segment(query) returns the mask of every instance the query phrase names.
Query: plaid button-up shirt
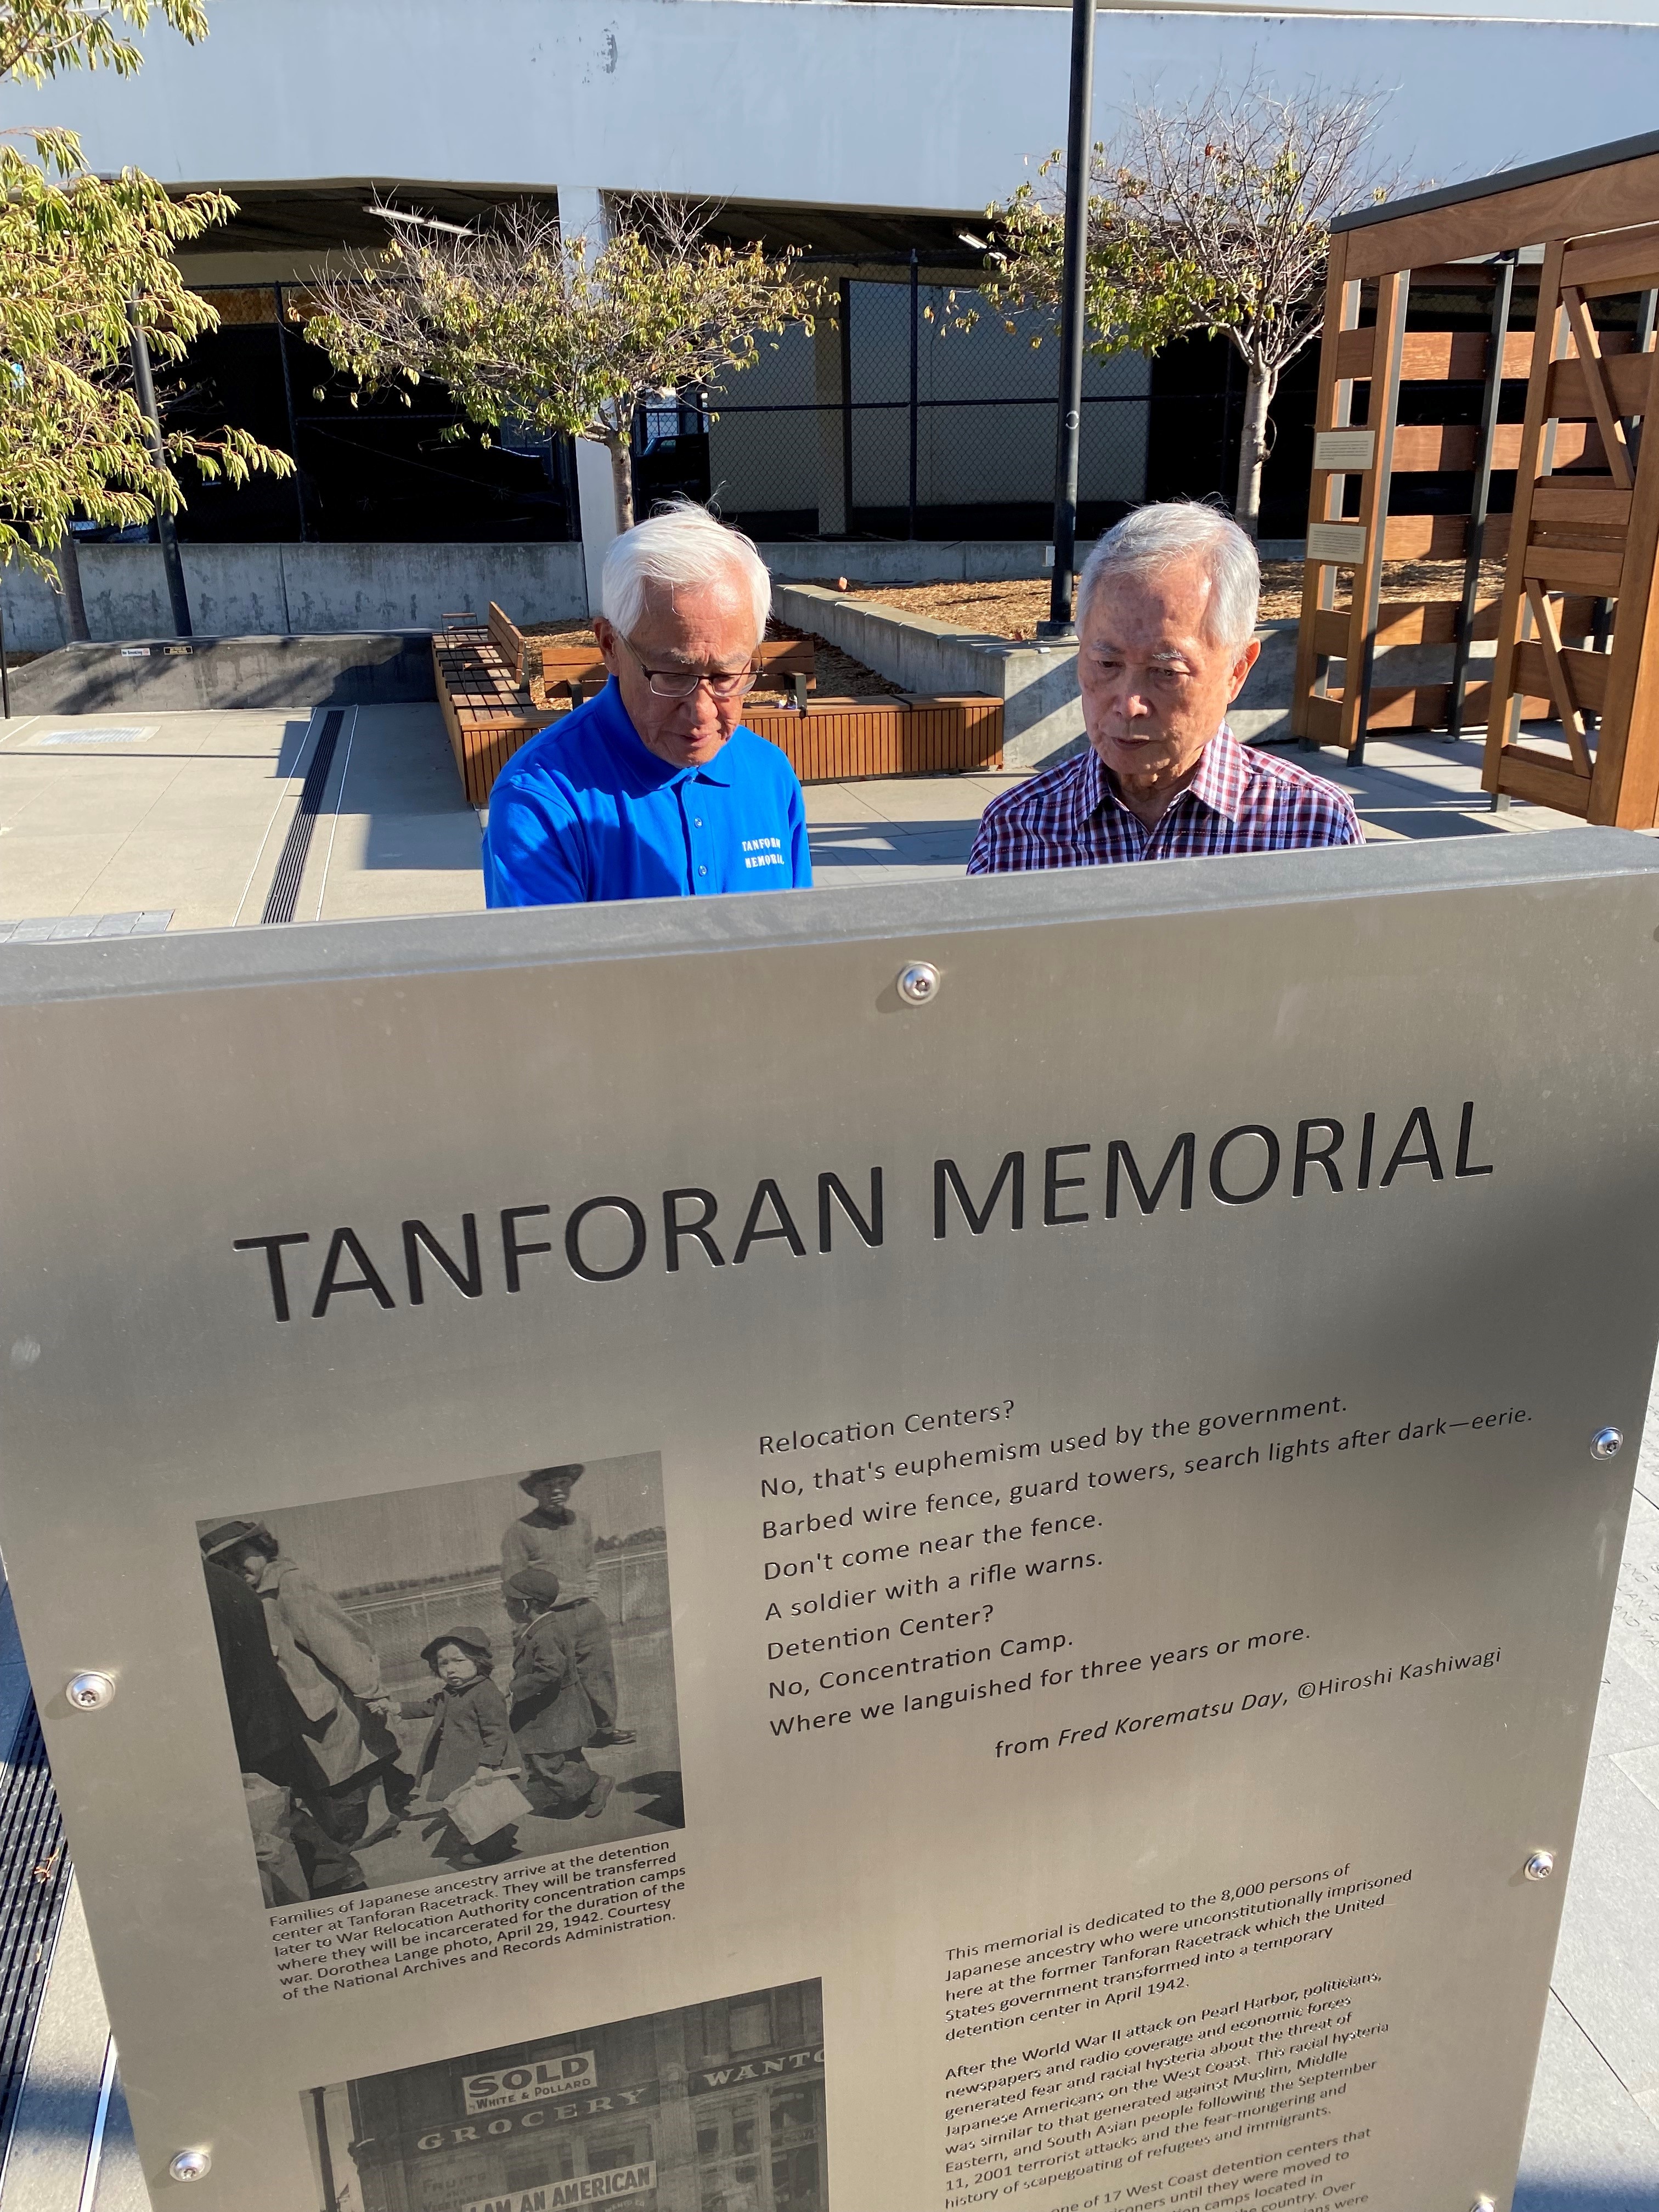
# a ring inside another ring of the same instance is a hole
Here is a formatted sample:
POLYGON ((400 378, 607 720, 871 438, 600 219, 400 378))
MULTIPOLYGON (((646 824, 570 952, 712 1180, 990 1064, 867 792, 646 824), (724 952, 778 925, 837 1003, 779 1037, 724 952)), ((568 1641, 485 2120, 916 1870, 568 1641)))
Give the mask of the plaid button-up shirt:
POLYGON ((1193 780, 1150 830, 1121 801, 1092 746, 994 799, 983 815, 967 867, 970 874, 1355 844, 1364 842, 1352 805, 1340 788, 1270 754, 1243 747, 1224 726, 1206 745, 1193 780))

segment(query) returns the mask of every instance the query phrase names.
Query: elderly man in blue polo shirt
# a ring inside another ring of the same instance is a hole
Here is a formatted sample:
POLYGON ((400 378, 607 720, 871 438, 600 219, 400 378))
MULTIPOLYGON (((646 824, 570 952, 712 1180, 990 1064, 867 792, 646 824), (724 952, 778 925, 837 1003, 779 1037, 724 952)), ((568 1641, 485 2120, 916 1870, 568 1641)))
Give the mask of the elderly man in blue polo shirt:
POLYGON ((487 903, 496 908, 810 887, 811 876, 801 787, 784 753, 740 724, 743 700, 757 678, 757 650, 770 609, 770 577, 750 540, 684 501, 620 535, 602 568, 602 612, 593 628, 611 679, 599 696, 541 732, 512 758, 492 788, 483 857, 487 903))

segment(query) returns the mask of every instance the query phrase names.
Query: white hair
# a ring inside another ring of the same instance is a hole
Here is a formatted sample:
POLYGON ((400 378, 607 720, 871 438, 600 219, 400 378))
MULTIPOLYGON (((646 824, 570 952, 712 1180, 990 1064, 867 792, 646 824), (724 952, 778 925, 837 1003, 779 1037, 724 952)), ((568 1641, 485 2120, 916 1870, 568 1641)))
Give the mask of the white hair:
POLYGON ((643 615, 647 586, 705 586, 728 580, 742 586, 752 605, 757 643, 763 636, 770 610, 771 579, 751 540, 687 499, 675 501, 614 539, 601 568, 602 612, 625 636, 632 632, 643 615))
POLYGON ((1076 621, 1079 630, 1096 589, 1109 575, 1147 574, 1197 556, 1203 563, 1212 587, 1205 624, 1212 642, 1242 648, 1253 635, 1257 623, 1260 587, 1260 563, 1255 544, 1235 520, 1215 507, 1194 501, 1179 501, 1148 504, 1129 513, 1098 540, 1081 572, 1076 621))

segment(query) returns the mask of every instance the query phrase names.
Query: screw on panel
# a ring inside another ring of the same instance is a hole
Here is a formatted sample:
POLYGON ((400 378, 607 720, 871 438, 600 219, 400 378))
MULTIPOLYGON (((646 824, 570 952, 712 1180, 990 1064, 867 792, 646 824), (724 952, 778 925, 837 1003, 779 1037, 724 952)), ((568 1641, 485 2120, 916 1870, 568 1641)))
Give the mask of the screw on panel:
POLYGON ((1613 1459, 1620 1450, 1624 1440, 1622 1431, 1612 1425, 1599 1430, 1591 1439, 1590 1448, 1593 1456, 1604 1461, 1613 1459))
POLYGON ((932 963, 922 962, 909 964, 901 970, 896 980, 896 988, 901 997, 909 1004, 920 1006, 929 1003, 937 995, 940 984, 939 970, 932 963))
POLYGON ((1547 1850, 1538 1850, 1531 1854, 1525 1863, 1523 1870, 1527 1879, 1534 1881, 1540 1881, 1548 1878, 1553 1871, 1555 1862, 1553 1852, 1547 1850))
POLYGON ((112 1701, 115 1692, 115 1683, 108 1674, 99 1672, 88 1671, 76 1674, 67 1685, 65 1694, 70 1705, 79 1711, 90 1711, 103 1708, 112 1701))
POLYGON ((173 2179, 182 2182, 196 2181, 207 2177, 212 2161, 207 2148, 197 2147, 179 2151, 169 2162, 168 2172, 173 2179))

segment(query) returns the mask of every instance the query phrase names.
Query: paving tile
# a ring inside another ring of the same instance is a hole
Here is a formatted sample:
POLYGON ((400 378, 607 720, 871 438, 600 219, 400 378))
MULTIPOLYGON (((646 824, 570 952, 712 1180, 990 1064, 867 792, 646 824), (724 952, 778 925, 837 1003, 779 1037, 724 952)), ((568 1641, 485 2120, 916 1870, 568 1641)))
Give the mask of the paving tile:
POLYGON ((1553 1979, 1554 1989, 1628 2089, 1639 2094, 1659 2087, 1659 1808, 1612 1759, 1596 1759, 1589 1765, 1553 1979))
POLYGON ((41 2002, 0 2193, 0 2212, 73 2212, 82 2193, 107 2040, 107 2023, 76 1884, 70 1883, 49 1977, 41 2002))
MULTIPOLYGON (((1659 1808, 1659 1740, 1644 1745, 1620 1751, 1612 1755, 1613 1764, 1632 1780, 1653 1805, 1659 1808)), ((1656 1961, 1656 1971, 1659 1971, 1659 1961, 1656 1961)))
POLYGON ((1613 1608, 1608 1647, 1648 1682, 1659 1688, 1659 1509, 1639 1492, 1633 1499, 1613 1608))
POLYGON ((1591 1757, 1613 1757, 1659 1744, 1659 1684, 1636 1668, 1622 1653, 1610 1646, 1603 1661, 1602 1678, 1591 1746, 1591 1757))
POLYGON ((1517 2185, 1512 2202, 1515 2212, 1634 2212, 1659 2204, 1659 2129, 1638 2104, 1559 2001, 1553 1996, 1548 2006, 1517 2185))

